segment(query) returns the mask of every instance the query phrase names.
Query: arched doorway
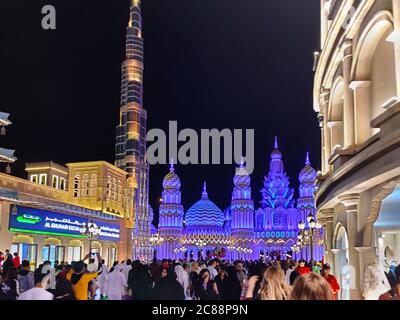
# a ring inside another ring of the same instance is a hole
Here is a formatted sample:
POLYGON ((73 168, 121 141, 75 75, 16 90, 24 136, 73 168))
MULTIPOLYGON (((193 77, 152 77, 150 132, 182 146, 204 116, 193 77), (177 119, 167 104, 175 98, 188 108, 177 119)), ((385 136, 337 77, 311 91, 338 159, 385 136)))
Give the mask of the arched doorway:
POLYGON ((400 210, 400 184, 397 184, 393 190, 382 202, 378 218, 373 225, 377 240, 378 253, 380 266, 388 274, 390 274, 391 269, 400 264, 400 221, 398 217, 400 210))
POLYGON ((339 293, 339 300, 350 300, 350 273, 349 260, 348 239, 347 232, 343 225, 339 225, 337 228, 335 244, 335 269, 337 278, 341 289, 339 293))

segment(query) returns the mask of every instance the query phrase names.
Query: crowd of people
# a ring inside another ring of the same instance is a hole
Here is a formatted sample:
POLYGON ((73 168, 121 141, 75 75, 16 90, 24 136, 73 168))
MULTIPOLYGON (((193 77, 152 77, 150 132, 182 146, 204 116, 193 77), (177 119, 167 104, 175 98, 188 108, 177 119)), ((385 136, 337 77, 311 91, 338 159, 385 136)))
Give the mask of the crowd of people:
MULTIPOLYGON (((46 261, 33 271, 30 270, 30 263, 26 259, 21 262, 17 254, 11 255, 7 249, 5 254, 0 252, 1 278, 0 287, 0 300, 90 300, 94 299, 113 300, 337 300, 340 291, 340 287, 335 277, 331 274, 330 265, 319 262, 294 261, 288 260, 265 262, 261 261, 236 261, 232 263, 215 258, 208 261, 156 260, 147 265, 139 261, 115 261, 110 269, 97 253, 87 254, 83 260, 70 263, 56 261, 53 266, 50 261, 46 261)), ((396 268, 397 281, 391 291, 381 296, 382 300, 399 300, 400 280, 400 267, 396 268)))

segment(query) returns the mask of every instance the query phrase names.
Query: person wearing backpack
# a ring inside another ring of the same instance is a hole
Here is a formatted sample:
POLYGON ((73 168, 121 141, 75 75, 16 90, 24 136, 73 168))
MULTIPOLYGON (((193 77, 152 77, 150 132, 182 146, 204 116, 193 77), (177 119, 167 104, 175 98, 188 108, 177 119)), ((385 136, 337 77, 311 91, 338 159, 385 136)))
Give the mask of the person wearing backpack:
POLYGON ((30 264, 28 260, 23 260, 21 264, 21 268, 18 272, 17 279, 19 283, 20 293, 22 293, 34 287, 35 285, 34 275, 32 271, 30 271, 30 264))

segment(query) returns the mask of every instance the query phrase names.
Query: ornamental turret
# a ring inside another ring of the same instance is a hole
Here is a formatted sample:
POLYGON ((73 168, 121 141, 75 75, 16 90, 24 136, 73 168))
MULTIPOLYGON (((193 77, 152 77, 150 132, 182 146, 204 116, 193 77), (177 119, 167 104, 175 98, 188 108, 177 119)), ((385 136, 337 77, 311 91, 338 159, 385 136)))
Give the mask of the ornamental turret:
POLYGON ((278 144, 277 137, 275 137, 274 149, 271 154, 270 167, 268 175, 264 179, 264 187, 261 191, 262 198, 261 205, 262 209, 269 208, 275 209, 279 207, 284 208, 292 208, 294 205, 293 194, 294 196, 294 190, 290 186, 290 182, 284 169, 284 164, 282 160, 282 154, 278 148, 278 144))
POLYGON ((300 217, 302 221, 306 221, 307 216, 311 213, 315 216, 316 211, 314 201, 314 194, 316 186, 315 187, 316 174, 317 176, 316 170, 312 167, 310 161, 309 154, 307 151, 305 163, 305 167, 301 171, 299 175, 299 180, 300 184, 299 189, 299 197, 297 201, 297 207, 300 212, 300 217))
POLYGON ((160 236, 163 240, 160 247, 160 252, 162 257, 174 257, 174 251, 179 245, 179 241, 183 231, 184 208, 181 202, 181 191, 180 193, 181 181, 175 171, 172 159, 171 161, 169 172, 164 178, 163 181, 162 202, 159 209, 159 224, 158 228, 160 236))
POLYGON ((245 169, 243 160, 242 158, 239 168, 236 169, 236 173, 233 180, 234 186, 232 194, 230 212, 231 210, 231 234, 233 239, 235 239, 235 246, 236 250, 232 252, 231 258, 236 259, 251 259, 254 231, 254 204, 251 195, 251 179, 248 173, 245 169))

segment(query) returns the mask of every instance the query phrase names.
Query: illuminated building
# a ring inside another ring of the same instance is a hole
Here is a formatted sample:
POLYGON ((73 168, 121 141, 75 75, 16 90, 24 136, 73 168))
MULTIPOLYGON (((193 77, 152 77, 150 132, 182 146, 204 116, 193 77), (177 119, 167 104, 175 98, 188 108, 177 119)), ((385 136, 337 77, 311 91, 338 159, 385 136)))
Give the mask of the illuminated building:
POLYGON ((136 259, 150 260, 152 256, 152 252, 150 242, 150 207, 148 201, 148 186, 149 166, 145 159, 146 151, 146 129, 147 113, 143 106, 143 52, 142 21, 140 4, 140 0, 132 0, 131 4, 129 24, 127 28, 126 37, 126 59, 122 65, 121 103, 120 114, 120 122, 117 127, 116 150, 116 158, 115 165, 123 170, 127 172, 127 185, 131 199, 129 200, 130 222, 129 228, 133 235, 132 242, 130 246, 133 250, 129 255, 136 259))
POLYGON ((181 183, 172 164, 169 173, 164 177, 163 184, 162 203, 160 207, 160 218, 158 230, 163 240, 158 249, 158 258, 167 258, 172 257, 181 258, 185 257, 197 259, 198 257, 223 251, 226 259, 256 259, 269 257, 273 259, 285 259, 290 255, 297 259, 301 257, 318 260, 322 259, 322 243, 317 241, 313 248, 313 255, 310 254, 311 246, 304 246, 297 252, 293 252, 298 239, 299 223, 303 218, 305 223, 310 213, 315 219, 315 213, 313 193, 316 172, 310 165, 308 155, 306 161, 306 166, 300 171, 300 197, 295 208, 294 190, 290 188, 290 182, 285 172, 281 154, 276 141, 271 156, 269 172, 264 181, 264 187, 261 191, 262 198, 261 207, 255 211, 251 193, 251 180, 244 168, 243 161, 239 166, 233 179, 233 189, 230 207, 222 211, 209 197, 205 182, 200 200, 190 207, 185 214, 181 201, 181 183))
MULTIPOLYGON (((0 162, 7 163, 6 172, 9 173, 11 172, 10 163, 14 163, 17 159, 14 155, 14 150, 7 149, 3 148, 0 148, 0 162)), ((0 112, 0 119, 1 135, 5 135, 5 127, 6 127, 11 124, 11 121, 8 119, 9 115, 8 113, 0 112)))
POLYGON ((317 215, 324 227, 325 241, 325 259, 330 262, 342 288, 340 295, 340 299, 361 299, 364 288, 364 274, 368 265, 375 260, 379 261, 380 267, 384 269, 393 262, 398 264, 400 260, 400 220, 398 216, 400 205, 400 22, 400 0, 365 0, 355 1, 321 0, 321 50, 315 54, 314 109, 317 113, 321 129, 321 147, 322 168, 317 177, 318 185, 316 197, 317 215))
POLYGON ((22 259, 27 259, 31 262, 32 268, 46 260, 55 261, 78 261, 89 252, 89 241, 84 233, 90 221, 94 222, 100 229, 100 234, 97 240, 92 243, 92 252, 99 252, 109 265, 118 260, 126 259, 128 248, 126 223, 128 212, 125 208, 126 198, 125 188, 126 172, 108 163, 101 161, 83 163, 71 163, 64 166, 52 162, 30 163, 26 165, 28 180, 18 178, 5 174, 0 174, 0 209, 1 213, 0 228, 0 246, 4 251, 7 247, 13 253, 17 251, 22 259))

